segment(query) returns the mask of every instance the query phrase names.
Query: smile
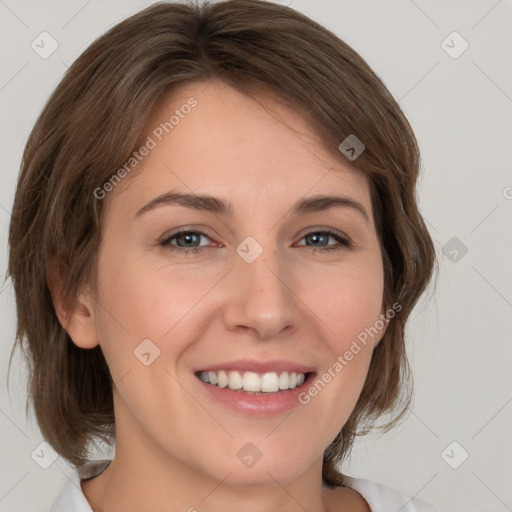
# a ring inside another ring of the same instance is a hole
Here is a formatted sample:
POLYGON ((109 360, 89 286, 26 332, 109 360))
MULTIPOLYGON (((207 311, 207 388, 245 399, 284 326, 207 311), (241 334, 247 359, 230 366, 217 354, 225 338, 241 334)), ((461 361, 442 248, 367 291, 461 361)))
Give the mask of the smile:
POLYGON ((290 390, 302 385, 305 381, 309 373, 301 373, 284 371, 282 372, 275 372, 259 373, 248 371, 243 372, 235 371, 219 370, 221 371, 203 371, 195 373, 203 382, 208 383, 219 388, 228 388, 235 391, 242 390, 246 392, 265 393, 273 393, 285 390, 290 390))

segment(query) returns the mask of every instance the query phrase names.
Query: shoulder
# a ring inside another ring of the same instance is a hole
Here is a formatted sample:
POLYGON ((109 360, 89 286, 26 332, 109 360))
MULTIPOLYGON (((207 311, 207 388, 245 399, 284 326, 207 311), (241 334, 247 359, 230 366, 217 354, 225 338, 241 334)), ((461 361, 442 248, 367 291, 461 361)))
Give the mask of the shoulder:
POLYGON ((90 461, 82 466, 73 469, 67 477, 65 482, 59 493, 54 500, 48 512, 93 512, 85 496, 82 491, 81 484, 81 480, 94 477, 100 474, 107 468, 112 460, 107 460, 90 461))
POLYGON ((441 512, 440 510, 416 498, 411 497, 401 493, 394 489, 366 479, 345 476, 348 487, 358 492, 367 502, 372 512, 392 512, 399 510, 402 512, 441 512))

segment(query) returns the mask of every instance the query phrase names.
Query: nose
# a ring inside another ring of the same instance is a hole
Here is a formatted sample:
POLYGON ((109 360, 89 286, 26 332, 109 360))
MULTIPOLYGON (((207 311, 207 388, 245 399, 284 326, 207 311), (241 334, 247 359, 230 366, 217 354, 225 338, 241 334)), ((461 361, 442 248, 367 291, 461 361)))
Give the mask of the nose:
POLYGON ((229 276, 229 281, 224 312, 224 321, 227 328, 232 331, 250 332, 262 340, 270 340, 291 332, 296 328, 300 313, 298 309, 298 298, 291 272, 285 267, 284 262, 280 261, 276 251, 265 250, 250 264, 241 257, 237 257, 229 276))

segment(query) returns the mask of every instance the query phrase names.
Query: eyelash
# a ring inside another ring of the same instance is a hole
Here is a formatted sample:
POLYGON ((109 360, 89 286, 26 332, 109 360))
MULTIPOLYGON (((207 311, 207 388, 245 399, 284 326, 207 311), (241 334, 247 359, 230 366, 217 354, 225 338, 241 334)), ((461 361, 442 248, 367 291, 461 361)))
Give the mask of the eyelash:
MULTIPOLYGON (((323 231, 312 231, 303 235, 302 239, 312 234, 319 234, 331 236, 338 241, 338 244, 333 246, 322 248, 317 248, 313 247, 313 252, 318 251, 323 253, 347 248, 348 250, 354 246, 348 237, 344 237, 331 230, 325 230, 323 231)), ((180 235, 187 234, 196 234, 210 238, 208 235, 200 231, 188 230, 183 230, 175 233, 161 242, 160 241, 159 245, 172 251, 185 252, 185 254, 192 253, 199 253, 206 247, 184 248, 172 245, 170 242, 180 235)), ((301 247, 308 247, 304 245, 301 247)))

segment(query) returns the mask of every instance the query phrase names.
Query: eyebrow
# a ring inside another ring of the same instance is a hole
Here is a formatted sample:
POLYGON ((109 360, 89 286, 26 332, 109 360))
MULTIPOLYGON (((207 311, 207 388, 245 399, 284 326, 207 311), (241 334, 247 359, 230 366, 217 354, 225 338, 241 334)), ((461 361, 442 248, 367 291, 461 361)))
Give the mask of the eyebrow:
MULTIPOLYGON (((228 201, 208 195, 197 195, 193 194, 169 192, 155 198, 135 213, 137 217, 145 213, 158 207, 172 205, 177 205, 192 209, 205 211, 220 215, 233 215, 234 211, 233 205, 228 201)), ((351 198, 344 196, 316 195, 299 200, 293 207, 292 214, 298 215, 322 211, 337 207, 351 208, 358 212, 365 220, 368 224, 369 220, 369 216, 364 206, 359 202, 351 198)))

